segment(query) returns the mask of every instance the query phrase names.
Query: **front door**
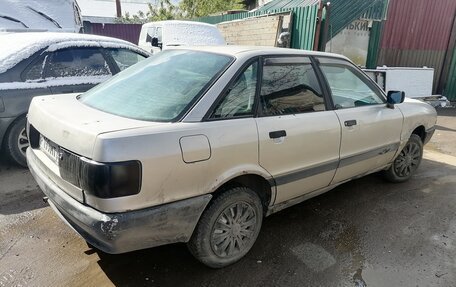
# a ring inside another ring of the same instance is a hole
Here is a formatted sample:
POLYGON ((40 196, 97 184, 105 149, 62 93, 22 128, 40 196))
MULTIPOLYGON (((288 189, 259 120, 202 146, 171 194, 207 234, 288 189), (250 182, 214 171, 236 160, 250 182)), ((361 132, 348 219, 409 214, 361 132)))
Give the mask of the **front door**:
POLYGON ((277 187, 276 204, 324 187, 329 185, 335 173, 339 160, 340 126, 336 113, 327 109, 327 104, 324 98, 321 87, 309 58, 303 57, 273 57, 264 59, 259 106, 259 115, 256 119, 259 138, 259 164, 273 176, 277 187))
POLYGON ((403 116, 399 109, 393 109, 387 108, 385 99, 378 87, 374 84, 352 64, 342 59, 326 58, 322 57, 318 59, 322 71, 330 88, 333 103, 342 128, 342 135, 340 151, 340 162, 333 183, 344 181, 382 167, 389 163, 392 159, 399 146, 400 137, 402 126, 403 116))

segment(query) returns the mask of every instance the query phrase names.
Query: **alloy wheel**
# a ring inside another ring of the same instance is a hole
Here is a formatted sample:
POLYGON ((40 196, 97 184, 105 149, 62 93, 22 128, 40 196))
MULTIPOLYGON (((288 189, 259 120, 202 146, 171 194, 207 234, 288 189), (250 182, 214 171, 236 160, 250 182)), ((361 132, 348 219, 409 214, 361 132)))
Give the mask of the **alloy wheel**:
POLYGON ((20 131, 17 141, 17 145, 19 150, 24 156, 26 155, 26 151, 29 146, 29 142, 25 127, 20 131))

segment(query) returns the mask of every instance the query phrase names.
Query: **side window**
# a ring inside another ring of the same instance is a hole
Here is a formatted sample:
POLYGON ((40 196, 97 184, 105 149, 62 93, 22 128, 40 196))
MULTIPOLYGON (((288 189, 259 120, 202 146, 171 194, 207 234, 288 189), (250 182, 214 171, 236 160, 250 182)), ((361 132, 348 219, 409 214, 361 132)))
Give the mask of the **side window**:
POLYGON ((107 49, 111 54, 111 55, 119 68, 120 72, 121 71, 135 64, 140 61, 145 59, 146 57, 142 55, 127 49, 121 48, 117 48, 113 49, 107 49))
POLYGON ((349 62, 342 60, 326 58, 320 58, 320 66, 322 71, 326 78, 331 90, 331 95, 336 109, 351 108, 360 106, 381 104, 385 103, 384 99, 382 95, 375 86, 371 83, 353 66, 349 62))
POLYGON ((159 43, 162 43, 162 27, 157 27, 156 30, 156 36, 158 40, 159 43))
POLYGON ((262 116, 282 115, 321 111, 325 111, 325 106, 323 97, 320 86, 310 60, 308 57, 288 57, 286 58, 271 58, 265 59, 263 66, 263 75, 260 100, 262 108, 262 116))
POLYGON ((41 55, 38 60, 34 62, 30 68, 26 71, 25 76, 23 76, 23 79, 30 81, 42 79, 43 78, 43 74, 44 66, 46 61, 47 55, 41 55))
POLYGON ((217 106, 210 118, 229 118, 253 115, 253 109, 255 97, 257 82, 258 62, 256 61, 245 69, 236 79, 231 86, 228 92, 223 99, 217 106))
POLYGON ((148 27, 146 38, 146 42, 152 43, 152 39, 155 35, 156 27, 150 27, 149 29, 148 27))
POLYGON ((69 48, 55 51, 51 56, 46 69, 46 78, 51 77, 62 77, 85 76, 91 76, 110 75, 110 69, 103 56, 98 48, 69 48))

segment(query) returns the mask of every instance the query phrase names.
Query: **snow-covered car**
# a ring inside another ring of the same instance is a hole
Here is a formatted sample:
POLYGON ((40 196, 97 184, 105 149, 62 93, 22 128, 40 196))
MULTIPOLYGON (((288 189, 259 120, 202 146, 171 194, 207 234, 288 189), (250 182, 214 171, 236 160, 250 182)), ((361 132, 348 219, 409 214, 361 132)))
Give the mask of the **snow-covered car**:
POLYGON ((274 48, 222 46, 216 47, 184 48, 164 51, 117 75, 112 79, 81 95, 67 95, 56 97, 37 97, 33 99, 28 116, 31 146, 27 151, 27 159, 31 172, 56 212, 92 245, 108 253, 119 253, 177 242, 187 242, 191 253, 199 260, 210 267, 221 267, 236 262, 250 250, 260 231, 263 217, 322 193, 352 179, 374 172, 383 171, 387 179, 396 182, 408 181, 420 164, 424 145, 433 134, 436 121, 436 109, 425 103, 404 97, 403 92, 391 91, 387 95, 355 65, 343 56, 319 52, 274 48))
POLYGON ((138 45, 145 50, 155 54, 161 51, 178 46, 198 46, 221 45, 227 45, 221 33, 215 25, 193 21, 168 20, 166 21, 161 21, 151 22, 143 24, 141 30, 139 38, 138 45))
POLYGON ((128 67, 148 57, 149 53, 132 44, 122 40, 100 36, 68 33, 35 32, 33 33, 14 33, 0 34, 0 66, 0 143, 2 143, 2 153, 9 156, 15 163, 26 166, 25 152, 29 144, 25 130, 26 116, 31 99, 35 96, 42 95, 84 92, 128 67))
POLYGON ((39 31, 66 32, 80 32, 83 26, 81 15, 81 11, 76 0, 48 0, 44 1, 40 0, 0 0, 0 32, 35 32, 39 31))

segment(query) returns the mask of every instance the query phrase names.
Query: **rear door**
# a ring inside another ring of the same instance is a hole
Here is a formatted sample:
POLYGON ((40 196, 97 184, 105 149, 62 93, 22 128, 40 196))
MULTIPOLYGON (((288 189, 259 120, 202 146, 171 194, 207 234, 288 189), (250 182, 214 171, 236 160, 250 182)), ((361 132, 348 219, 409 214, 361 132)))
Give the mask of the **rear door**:
POLYGON ((276 204, 319 189, 328 186, 334 175, 339 161, 340 127, 338 119, 334 111, 328 110, 328 104, 323 95, 321 85, 317 78, 310 58, 303 56, 295 57, 273 57, 265 58, 263 62, 262 81, 260 90, 259 115, 256 119, 259 138, 259 164, 272 175, 277 186, 276 204))
POLYGON ((389 163, 392 159, 399 146, 400 137, 402 126, 403 116, 399 109, 391 109, 386 107, 386 100, 379 88, 366 76, 347 60, 323 57, 318 59, 319 65, 331 91, 331 97, 342 128, 342 135, 340 151, 340 163, 333 181, 335 183, 350 179, 382 167, 389 163))
POLYGON ((71 48, 61 49, 50 53, 44 72, 45 76, 45 80, 54 94, 67 93, 73 93, 84 92, 98 84, 106 80, 112 76, 111 69, 99 47, 73 47, 71 48))

